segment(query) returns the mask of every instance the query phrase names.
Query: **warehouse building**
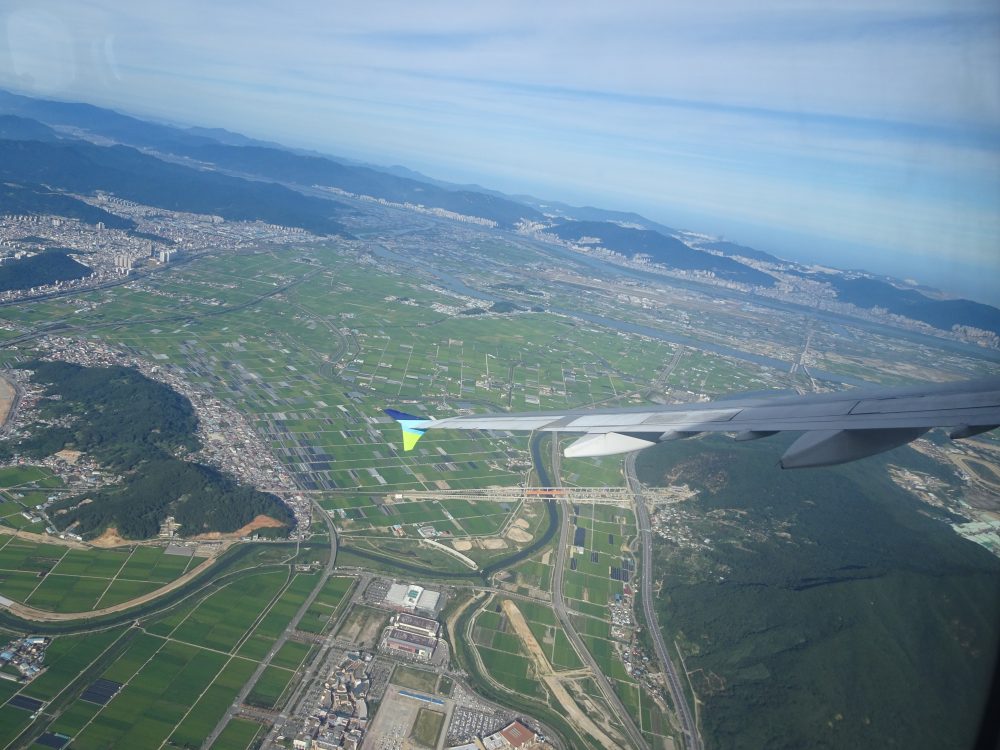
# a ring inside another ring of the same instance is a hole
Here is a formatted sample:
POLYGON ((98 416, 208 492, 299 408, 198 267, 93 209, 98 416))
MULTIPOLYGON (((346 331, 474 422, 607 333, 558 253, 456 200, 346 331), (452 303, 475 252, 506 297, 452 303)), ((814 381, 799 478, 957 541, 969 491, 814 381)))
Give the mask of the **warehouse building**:
POLYGON ((390 650, 399 652, 427 660, 433 656, 438 642, 436 638, 431 638, 403 630, 396 627, 391 627, 383 640, 383 646, 390 650))
POLYGON ((393 583, 389 588, 383 601, 384 605, 401 612, 416 612, 435 616, 440 603, 440 592, 429 590, 417 585, 393 583))
POLYGON ((440 627, 439 623, 435 620, 404 612, 397 615, 392 619, 397 628, 429 637, 435 638, 439 635, 440 627))

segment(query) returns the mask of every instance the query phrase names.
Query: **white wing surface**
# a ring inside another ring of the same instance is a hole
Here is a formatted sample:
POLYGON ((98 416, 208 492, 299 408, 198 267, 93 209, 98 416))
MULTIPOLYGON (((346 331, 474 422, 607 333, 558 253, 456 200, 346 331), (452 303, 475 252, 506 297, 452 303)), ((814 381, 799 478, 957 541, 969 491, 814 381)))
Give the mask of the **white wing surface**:
POLYGON ((737 440, 757 439, 788 430, 803 433, 781 458, 782 468, 800 468, 838 464, 878 453, 905 444, 934 428, 948 428, 953 439, 968 437, 1000 426, 1000 377, 981 380, 889 388, 856 389, 824 394, 757 396, 712 402, 631 408, 467 415, 435 419, 422 418, 393 410, 385 410, 404 427, 404 447, 409 451, 427 429, 466 429, 508 431, 551 431, 584 434, 566 449, 566 457, 600 456, 634 451, 662 442, 706 432, 734 433, 737 440))

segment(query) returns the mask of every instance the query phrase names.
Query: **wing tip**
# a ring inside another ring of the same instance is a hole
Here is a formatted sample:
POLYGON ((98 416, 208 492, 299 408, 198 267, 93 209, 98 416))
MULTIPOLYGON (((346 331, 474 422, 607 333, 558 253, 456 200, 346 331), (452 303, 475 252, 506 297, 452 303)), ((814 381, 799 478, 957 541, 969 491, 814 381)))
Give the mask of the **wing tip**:
POLYGON ((409 414, 399 410, 391 408, 386 408, 382 411, 397 422, 408 421, 424 421, 424 418, 409 414))
POLYGON ((382 409, 386 414, 399 423, 402 431, 403 443, 403 448, 404 452, 412 451, 425 431, 415 425, 419 424, 426 423, 428 419, 390 408, 382 409))

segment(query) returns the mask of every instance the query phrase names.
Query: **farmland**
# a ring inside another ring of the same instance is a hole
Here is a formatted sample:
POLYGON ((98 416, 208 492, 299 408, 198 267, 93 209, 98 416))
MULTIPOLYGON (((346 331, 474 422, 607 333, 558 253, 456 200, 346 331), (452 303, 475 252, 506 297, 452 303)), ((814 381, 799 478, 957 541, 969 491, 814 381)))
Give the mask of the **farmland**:
MULTIPOLYGON (((24 694, 47 700, 62 695, 59 708, 43 719, 49 730, 73 737, 73 746, 83 748, 118 746, 157 748, 166 740, 179 747, 198 747, 220 720, 236 695, 319 580, 314 574, 292 574, 286 565, 237 572, 231 579, 150 618, 146 627, 128 629, 128 644, 103 665, 97 658, 127 630, 121 627, 88 635, 58 636, 51 646, 50 670, 23 689, 24 694), (62 693, 66 682, 90 666, 91 681, 99 679, 122 686, 107 702, 62 693)), ((312 652, 308 645, 289 641, 278 651, 247 699, 272 706, 280 697, 295 671, 312 652)), ((351 585, 352 579, 340 579, 324 589, 324 601, 331 602, 351 585)), ((224 747, 244 736, 237 727, 218 738, 224 747)), ((26 713, 8 727, 15 735, 31 722, 26 713)), ((155 571, 155 559, 136 561, 155 571)))
MULTIPOLYGON (((401 451, 398 428, 381 411, 391 405, 420 415, 638 404, 807 383, 772 365, 796 361, 804 340, 796 317, 658 282, 640 292, 561 255, 559 265, 534 245, 421 222, 416 231, 279 248, 263 247, 236 255, 213 254, 122 285, 28 306, 0 307, 0 324, 27 337, 0 355, 9 364, 31 356, 35 328, 56 321, 72 321, 60 330, 87 349, 106 347, 150 362, 240 411, 294 477, 284 496, 300 493, 318 504, 308 540, 254 545, 236 564, 107 627, 55 636, 43 675, 26 687, 0 682, 0 699, 16 691, 51 702, 39 718, 0 704, 0 749, 27 728, 25 739, 45 729, 72 737, 71 748, 201 746, 246 687, 246 708, 285 710, 286 701, 329 635, 342 647, 372 648, 390 614, 361 604, 345 612, 357 579, 347 574, 330 576, 280 649, 275 644, 321 580, 319 569, 335 551, 342 574, 360 567, 422 582, 453 583, 450 593, 480 591, 477 602, 459 617, 451 641, 457 666, 486 697, 547 722, 574 748, 601 745, 567 718, 566 696, 585 717, 614 715, 553 611, 556 550, 552 507, 522 499, 500 502, 437 495, 452 490, 522 486, 539 480, 525 435, 430 431, 410 453, 401 451), (510 313, 461 314, 486 303, 461 289, 466 283, 493 294, 514 296, 523 309, 510 313), (104 704, 81 697, 97 679, 122 685, 104 704), (525 621, 515 629, 503 606, 515 605, 525 621), (691 343, 692 328, 718 349, 710 351, 691 343)), ((29 511, 66 488, 48 469, 19 466, 0 469, 0 594, 38 609, 79 614, 122 603, 177 579, 205 559, 152 545, 87 550, 12 535, 12 530, 44 531, 29 511)), ((636 575, 636 522, 631 510, 570 500, 572 530, 562 592, 573 628, 632 716, 653 744, 675 731, 645 688, 625 670, 610 622, 613 605, 636 575)), ((815 352, 810 365, 878 381, 899 378, 854 332, 819 321, 811 331, 815 352)), ((620 458, 562 461, 557 478, 567 489, 623 485, 620 458)), ((211 747, 242 750, 261 739, 261 724, 233 717, 211 747)), ((877 339, 900 367, 922 373, 934 347, 877 339)), ((450 690, 438 673, 397 664, 391 682, 419 691, 450 690)), ((412 730, 414 742, 431 746, 441 732, 441 714, 422 709, 412 730)), ((950 353, 939 358, 950 377, 983 369, 973 357, 950 353)), ((621 731, 610 719, 600 730, 621 731)))
POLYGON ((133 546, 123 549, 76 549, 60 545, 31 541, 0 533, 0 590, 8 597, 39 609, 57 612, 84 612, 112 606, 151 592, 198 566, 205 558, 188 554, 169 554, 165 546, 133 546))

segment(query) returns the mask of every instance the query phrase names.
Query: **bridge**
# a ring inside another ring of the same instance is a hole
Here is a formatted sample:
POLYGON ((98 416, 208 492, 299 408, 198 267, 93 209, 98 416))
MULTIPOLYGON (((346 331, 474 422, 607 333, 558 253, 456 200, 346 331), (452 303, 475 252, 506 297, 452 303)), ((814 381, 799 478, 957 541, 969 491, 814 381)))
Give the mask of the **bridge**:
MULTIPOLYGON (((536 502, 550 500, 565 500, 572 504, 587 504, 632 507, 636 496, 626 487, 595 486, 565 487, 536 487, 508 486, 464 489, 403 490, 379 493, 370 489, 297 491, 293 494, 335 496, 341 494, 376 496, 387 505, 398 503, 459 500, 515 504, 522 502, 536 502)), ((645 499, 654 506, 682 502, 695 494, 685 487, 647 488, 644 492, 645 499)))
MULTIPOLYGON (((609 505, 623 507, 632 507, 636 497, 627 487, 500 487, 454 490, 426 490, 394 492, 385 497, 386 504, 406 502, 462 500, 477 502, 481 501, 501 503, 536 502, 550 500, 565 500, 572 504, 609 505)), ((679 500, 673 488, 651 488, 646 491, 646 499, 655 505, 674 502, 679 500)))

